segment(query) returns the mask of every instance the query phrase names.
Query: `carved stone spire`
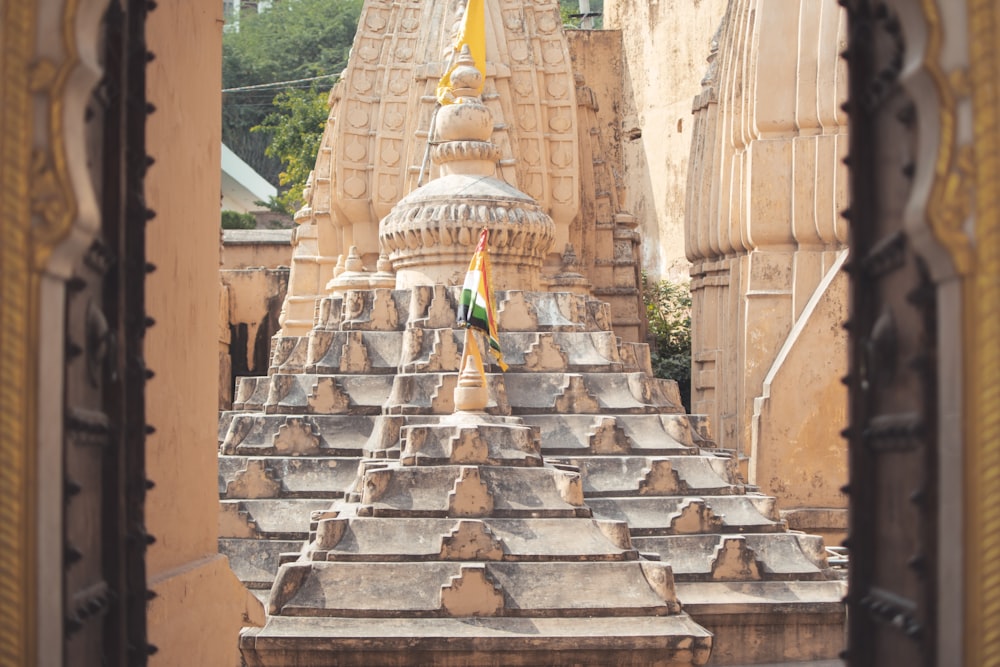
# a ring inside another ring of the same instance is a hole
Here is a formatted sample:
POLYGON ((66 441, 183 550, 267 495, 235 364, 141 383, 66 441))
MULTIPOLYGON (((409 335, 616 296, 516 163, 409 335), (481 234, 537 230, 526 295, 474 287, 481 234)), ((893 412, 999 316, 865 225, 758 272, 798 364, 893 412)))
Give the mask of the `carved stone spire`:
POLYGON ((492 115, 476 92, 480 87, 482 74, 477 70, 468 51, 464 50, 451 77, 453 93, 458 103, 443 106, 437 111, 433 131, 432 158, 439 168, 439 177, 405 196, 380 223, 379 240, 396 271, 398 289, 423 284, 459 284, 464 275, 480 230, 485 226, 491 230, 491 256, 495 289, 539 290, 542 262, 554 239, 555 229, 553 221, 534 199, 495 176, 499 150, 490 140, 493 130, 492 115))

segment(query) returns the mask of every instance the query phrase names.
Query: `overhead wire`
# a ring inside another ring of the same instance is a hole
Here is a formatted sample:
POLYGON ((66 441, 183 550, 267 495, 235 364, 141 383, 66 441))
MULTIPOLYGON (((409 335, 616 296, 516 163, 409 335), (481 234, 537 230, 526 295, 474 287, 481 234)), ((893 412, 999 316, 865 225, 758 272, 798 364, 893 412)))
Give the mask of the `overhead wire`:
POLYGON ((340 74, 329 74, 318 76, 292 80, 259 84, 231 88, 227 88, 222 89, 221 93, 243 92, 241 91, 257 90, 287 86, 290 84, 296 84, 308 82, 337 77, 340 74))

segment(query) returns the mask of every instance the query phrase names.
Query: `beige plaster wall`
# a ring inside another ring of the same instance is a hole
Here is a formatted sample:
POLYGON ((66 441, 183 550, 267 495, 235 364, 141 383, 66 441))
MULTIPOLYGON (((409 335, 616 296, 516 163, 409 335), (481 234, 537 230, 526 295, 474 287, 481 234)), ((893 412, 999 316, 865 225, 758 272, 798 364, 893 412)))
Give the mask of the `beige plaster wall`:
POLYGON ((686 251, 692 263, 692 410, 709 415, 720 447, 735 450, 749 482, 776 496, 782 509, 795 510, 793 527, 816 530, 837 516, 843 529, 845 498, 838 492, 846 476, 846 446, 839 434, 845 423, 846 392, 837 382, 846 371, 845 332, 840 326, 847 298, 844 280, 835 279, 846 256, 846 226, 839 213, 847 204, 846 179, 847 119, 839 105, 846 93, 846 73, 839 55, 846 45, 845 15, 834 0, 730 0, 723 29, 714 41, 712 63, 695 103, 694 136, 688 172, 686 251), (816 404, 832 407, 816 411, 816 404))
POLYGON ((643 241, 642 266, 652 276, 687 281, 689 263, 685 257, 684 240, 684 214, 687 173, 692 137, 692 100, 701 90, 700 82, 706 71, 710 42, 726 9, 727 0, 662 0, 656 3, 645 0, 606 0, 604 4, 604 27, 622 30, 625 71, 625 93, 622 101, 625 178, 629 193, 628 209, 640 220, 643 241))
POLYGON ((159 595, 149 606, 149 637, 160 648, 151 665, 238 665, 237 634, 246 616, 260 616, 260 610, 217 553, 217 481, 216 462, 218 306, 218 225, 222 7, 213 3, 162 3, 150 14, 147 26, 149 47, 157 56, 148 69, 148 97, 157 109, 147 122, 147 149, 156 159, 146 181, 147 200, 158 216, 148 227, 147 256, 158 268, 147 280, 147 311, 158 322, 146 335, 146 360, 156 375, 147 387, 147 420, 157 429, 147 442, 147 476, 157 484, 146 500, 146 525, 157 541, 148 550, 147 573, 151 588, 159 595))
POLYGON ((841 381, 847 357, 847 338, 841 325, 848 317, 847 275, 841 270, 847 255, 846 249, 825 279, 830 283, 817 290, 780 350, 764 380, 761 395, 755 398, 752 422, 750 476, 764 493, 778 497, 791 527, 822 535, 833 545, 845 537, 847 499, 839 489, 847 482, 845 443, 838 432, 847 422, 847 390, 841 381))
POLYGON ((294 229, 266 230, 234 230, 223 230, 222 269, 245 269, 253 267, 276 268, 283 266, 288 268, 291 264, 292 252, 291 240, 294 229))

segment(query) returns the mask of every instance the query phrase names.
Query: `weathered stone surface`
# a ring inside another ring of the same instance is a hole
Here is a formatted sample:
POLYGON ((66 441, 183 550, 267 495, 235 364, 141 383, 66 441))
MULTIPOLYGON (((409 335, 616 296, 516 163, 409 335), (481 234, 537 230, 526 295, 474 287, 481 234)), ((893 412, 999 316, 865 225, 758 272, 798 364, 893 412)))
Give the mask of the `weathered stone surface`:
MULTIPOLYGON (((432 562, 313 562, 282 565, 272 592, 270 614, 285 616, 380 617, 411 616, 423 617, 453 615, 444 606, 441 589, 453 586, 453 577, 464 578, 462 563, 432 562)), ((501 594, 502 605, 485 613, 467 612, 465 616, 498 615, 514 617, 639 616, 663 616, 680 610, 674 597, 667 600, 648 583, 640 561, 619 562, 486 562, 478 568, 490 585, 501 594), (645 587, 635 587, 636 580, 644 581, 645 587)))
POLYGON ((261 458, 250 458, 235 456, 221 458, 219 465, 220 495, 232 498, 261 498, 265 497, 310 498, 340 498, 354 481, 357 471, 357 457, 301 457, 287 458, 280 456, 261 458), (258 495, 248 495, 246 491, 233 487, 242 472, 252 467, 258 468, 265 467, 273 486, 265 482, 258 495))
POLYGON ((647 457, 623 456, 595 456, 549 459, 555 463, 565 463, 578 467, 582 476, 585 494, 590 498, 627 494, 637 491, 641 495, 661 495, 700 494, 727 495, 743 493, 743 485, 730 483, 729 459, 703 456, 647 457))
POLYGON ((219 552, 229 558, 231 566, 239 579, 251 589, 269 591, 272 585, 280 563, 280 558, 283 553, 296 552, 303 548, 304 542, 300 540, 254 540, 223 538, 219 540, 219 552))
POLYGON ((271 617, 264 628, 246 630, 239 639, 247 663, 253 667, 284 665, 294 638, 309 632, 310 641, 295 653, 301 667, 367 667, 375 664, 402 667, 494 665, 504 664, 513 667, 536 667, 541 664, 553 667, 676 667, 706 664, 710 653, 710 635, 685 615, 651 617, 561 618, 511 618, 507 617, 395 619, 389 624, 382 618, 335 618, 271 617), (621 641, 608 645, 607 636, 621 637, 621 641))
POLYGON ((624 548, 610 543, 605 530, 589 519, 464 519, 443 518, 411 519, 388 518, 373 522, 362 516, 342 519, 327 519, 319 523, 340 521, 346 524, 335 544, 321 544, 316 547, 323 551, 327 560, 352 560, 366 555, 383 560, 418 560, 429 559, 456 560, 442 554, 451 552, 455 547, 450 545, 460 528, 466 526, 481 526, 484 534, 491 536, 500 552, 489 558, 480 557, 476 560, 518 560, 542 557, 563 560, 582 559, 625 560, 638 558, 637 552, 629 546, 624 548))
MULTIPOLYGON (((821 550, 822 542, 815 537, 797 533, 771 534, 754 534, 738 535, 759 564, 759 576, 751 577, 732 576, 732 580, 826 580, 825 557, 821 550)), ((672 536, 646 537, 638 536, 632 539, 635 548, 644 553, 656 553, 663 561, 672 564, 677 581, 695 581, 717 579, 722 575, 713 575, 714 562, 719 548, 724 540, 737 537, 714 535, 674 535, 672 536)))
POLYGON ((587 500, 596 517, 627 521, 634 535, 674 534, 677 530, 685 533, 701 532, 710 526, 722 532, 779 532, 785 529, 783 523, 769 515, 768 507, 770 498, 763 496, 744 495, 740 496, 714 496, 710 498, 677 496, 598 498, 587 500), (696 513, 690 510, 695 507, 700 508, 696 514, 702 518, 695 524, 690 523, 696 513))
POLYGON ((368 471, 364 478, 360 512, 370 511, 376 516, 444 516, 459 506, 463 507, 461 516, 517 516, 521 513, 529 513, 534 516, 577 516, 582 502, 582 491, 576 492, 574 488, 579 489, 579 473, 550 468, 489 466, 485 467, 444 465, 420 467, 398 467, 391 466, 368 471), (441 497, 440 490, 443 486, 451 490, 452 496, 441 497), (482 504, 482 513, 473 515, 473 504, 482 504))
MULTIPOLYGON (((329 506, 329 501, 321 499, 282 499, 269 499, 225 500, 221 501, 223 515, 239 514, 246 517, 246 522, 253 527, 256 534, 271 539, 305 539, 309 530, 310 512, 325 509, 329 506)), ((246 535, 235 535, 223 530, 220 525, 220 537, 243 537, 246 535)))
POLYGON ((455 425, 444 422, 439 424, 411 426, 403 428, 401 461, 405 465, 433 465, 447 462, 514 466, 518 465, 541 466, 542 461, 536 432, 529 427, 518 425, 465 424, 455 425))
POLYGON ((354 455, 359 456, 373 434, 376 419, 370 416, 358 415, 311 415, 303 417, 289 417, 285 415, 241 414, 231 413, 223 418, 228 424, 219 449, 223 455, 271 455, 280 454, 280 443, 276 444, 282 434, 282 427, 287 427, 290 421, 308 427, 308 432, 318 437, 316 453, 332 456, 354 455))
POLYGON ((748 658, 769 662, 802 661, 827 657, 834 648, 843 646, 844 638, 843 620, 844 608, 841 599, 846 592, 846 584, 842 581, 818 581, 778 582, 762 581, 758 582, 677 582, 676 589, 688 611, 715 634, 716 645, 723 647, 716 653, 713 648, 713 664, 726 665, 745 664, 748 658))

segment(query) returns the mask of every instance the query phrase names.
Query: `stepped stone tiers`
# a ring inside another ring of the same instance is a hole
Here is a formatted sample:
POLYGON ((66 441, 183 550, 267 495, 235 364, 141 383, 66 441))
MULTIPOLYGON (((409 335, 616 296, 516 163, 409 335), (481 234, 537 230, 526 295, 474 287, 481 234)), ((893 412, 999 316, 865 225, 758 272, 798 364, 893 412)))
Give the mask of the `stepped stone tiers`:
MULTIPOLYGON (((269 622, 241 637, 249 665, 508 664, 680 665, 705 663, 726 664, 835 657, 843 641, 842 583, 830 575, 820 538, 788 531, 771 498, 742 483, 732 454, 713 446, 705 419, 683 414, 676 383, 651 377, 648 347, 620 339, 612 328, 612 306, 580 291, 545 290, 544 267, 552 223, 532 199, 492 176, 488 112, 473 94, 455 110, 438 114, 436 160, 447 162, 429 182, 402 199, 383 219, 378 272, 364 271, 363 249, 351 250, 314 304, 311 328, 304 334, 275 337, 269 376, 241 379, 233 407, 220 421, 220 546, 239 576, 268 603, 269 622), (472 251, 478 224, 487 218, 497 244, 489 249, 498 269, 498 321, 508 373, 486 373, 479 391, 470 391, 470 369, 462 367, 462 332, 454 327, 461 274, 472 251), (483 395, 482 406, 457 405, 458 396, 483 395)), ((457 89, 473 90, 477 71, 462 62, 451 80, 457 89)), ((512 5, 505 0, 493 0, 486 8, 512 5)))
MULTIPOLYGON (((647 346, 619 341, 609 327, 607 304, 571 293, 501 291, 497 294, 501 340, 510 371, 487 375, 490 401, 484 411, 497 417, 515 416, 538 433, 541 457, 549 464, 579 470, 584 501, 598 521, 627 521, 634 550, 671 566, 678 598, 697 622, 715 633, 712 664, 737 664, 752 659, 810 658, 835 656, 842 643, 842 582, 831 578, 820 538, 786 530, 772 499, 741 483, 730 453, 714 448, 704 418, 682 414, 675 383, 651 378, 647 346)), ((328 296, 319 302, 317 323, 308 337, 276 339, 271 376, 241 379, 233 409, 220 419, 220 547, 241 579, 266 601, 284 552, 297 555, 309 538, 312 512, 328 512, 332 502, 357 492, 358 463, 414 468, 408 458, 444 463, 454 450, 474 445, 411 427, 447 422, 454 408, 463 332, 452 328, 459 288, 437 285, 401 290, 357 290, 328 296), (420 450, 408 444, 423 439, 420 450)), ((408 532, 409 552, 436 548, 455 522, 445 530, 408 532)), ((426 508, 428 519, 443 520, 449 506, 444 501, 426 508)), ((545 490, 524 486, 520 495, 525 503, 545 490)), ((338 622, 310 618, 320 627, 340 627, 338 622)), ((400 542, 384 533, 376 541, 388 546, 400 542)), ((271 629, 294 622, 275 615, 271 629)), ((508 511, 509 497, 493 505, 508 511)), ((354 598, 354 587, 345 586, 343 595, 354 598)))
MULTIPOLYGON (((710 654, 712 635, 680 611, 669 564, 638 557, 625 521, 596 521, 584 501, 579 469, 544 464, 538 432, 510 413, 502 377, 494 377, 490 393, 473 336, 467 333, 464 344, 474 346, 464 370, 456 376, 458 344, 447 321, 456 310, 443 291, 420 283, 461 278, 460 267, 472 246, 468 238, 483 221, 499 231, 502 242, 496 255, 502 273, 536 286, 542 257, 552 239, 552 221, 531 198, 493 178, 495 151, 490 113, 475 96, 483 78, 465 49, 450 80, 459 103, 444 107, 437 117, 435 161, 453 161, 436 180, 405 197, 384 220, 380 234, 389 260, 401 263, 396 283, 411 283, 413 291, 371 289, 370 324, 401 322, 397 295, 434 330, 414 325, 369 347, 363 329, 309 341, 304 374, 273 374, 263 408, 282 413, 362 412, 367 404, 390 416, 453 412, 433 422, 384 424, 369 438, 356 476, 343 499, 309 514, 310 541, 294 562, 280 566, 268 600, 268 623, 241 636, 241 651, 249 665, 654 665, 672 667, 706 664, 710 654), (322 372, 374 369, 373 356, 396 363, 354 385, 322 372), (399 372, 399 351, 404 350, 416 372, 399 372)), ((565 410, 590 399, 585 379, 540 374, 535 399, 567 400, 565 410)), ((365 313, 366 295, 348 289, 359 273, 348 268, 330 287, 349 296, 320 310, 328 314, 327 331, 335 334, 336 315, 365 313)), ((273 441, 295 453, 317 453, 319 430, 287 417, 284 437, 273 441)), ((639 379, 620 387, 633 402, 654 392, 639 379)))
POLYGON ((268 624, 243 635, 241 645, 248 665, 704 665, 710 656, 712 635, 679 610, 669 564, 639 558, 624 522, 595 520, 584 502, 580 472, 571 467, 544 464, 537 432, 517 418, 489 416, 481 412, 459 412, 434 422, 401 427, 397 458, 364 459, 344 499, 326 510, 313 511, 309 544, 294 562, 281 565, 270 596, 268 624))

